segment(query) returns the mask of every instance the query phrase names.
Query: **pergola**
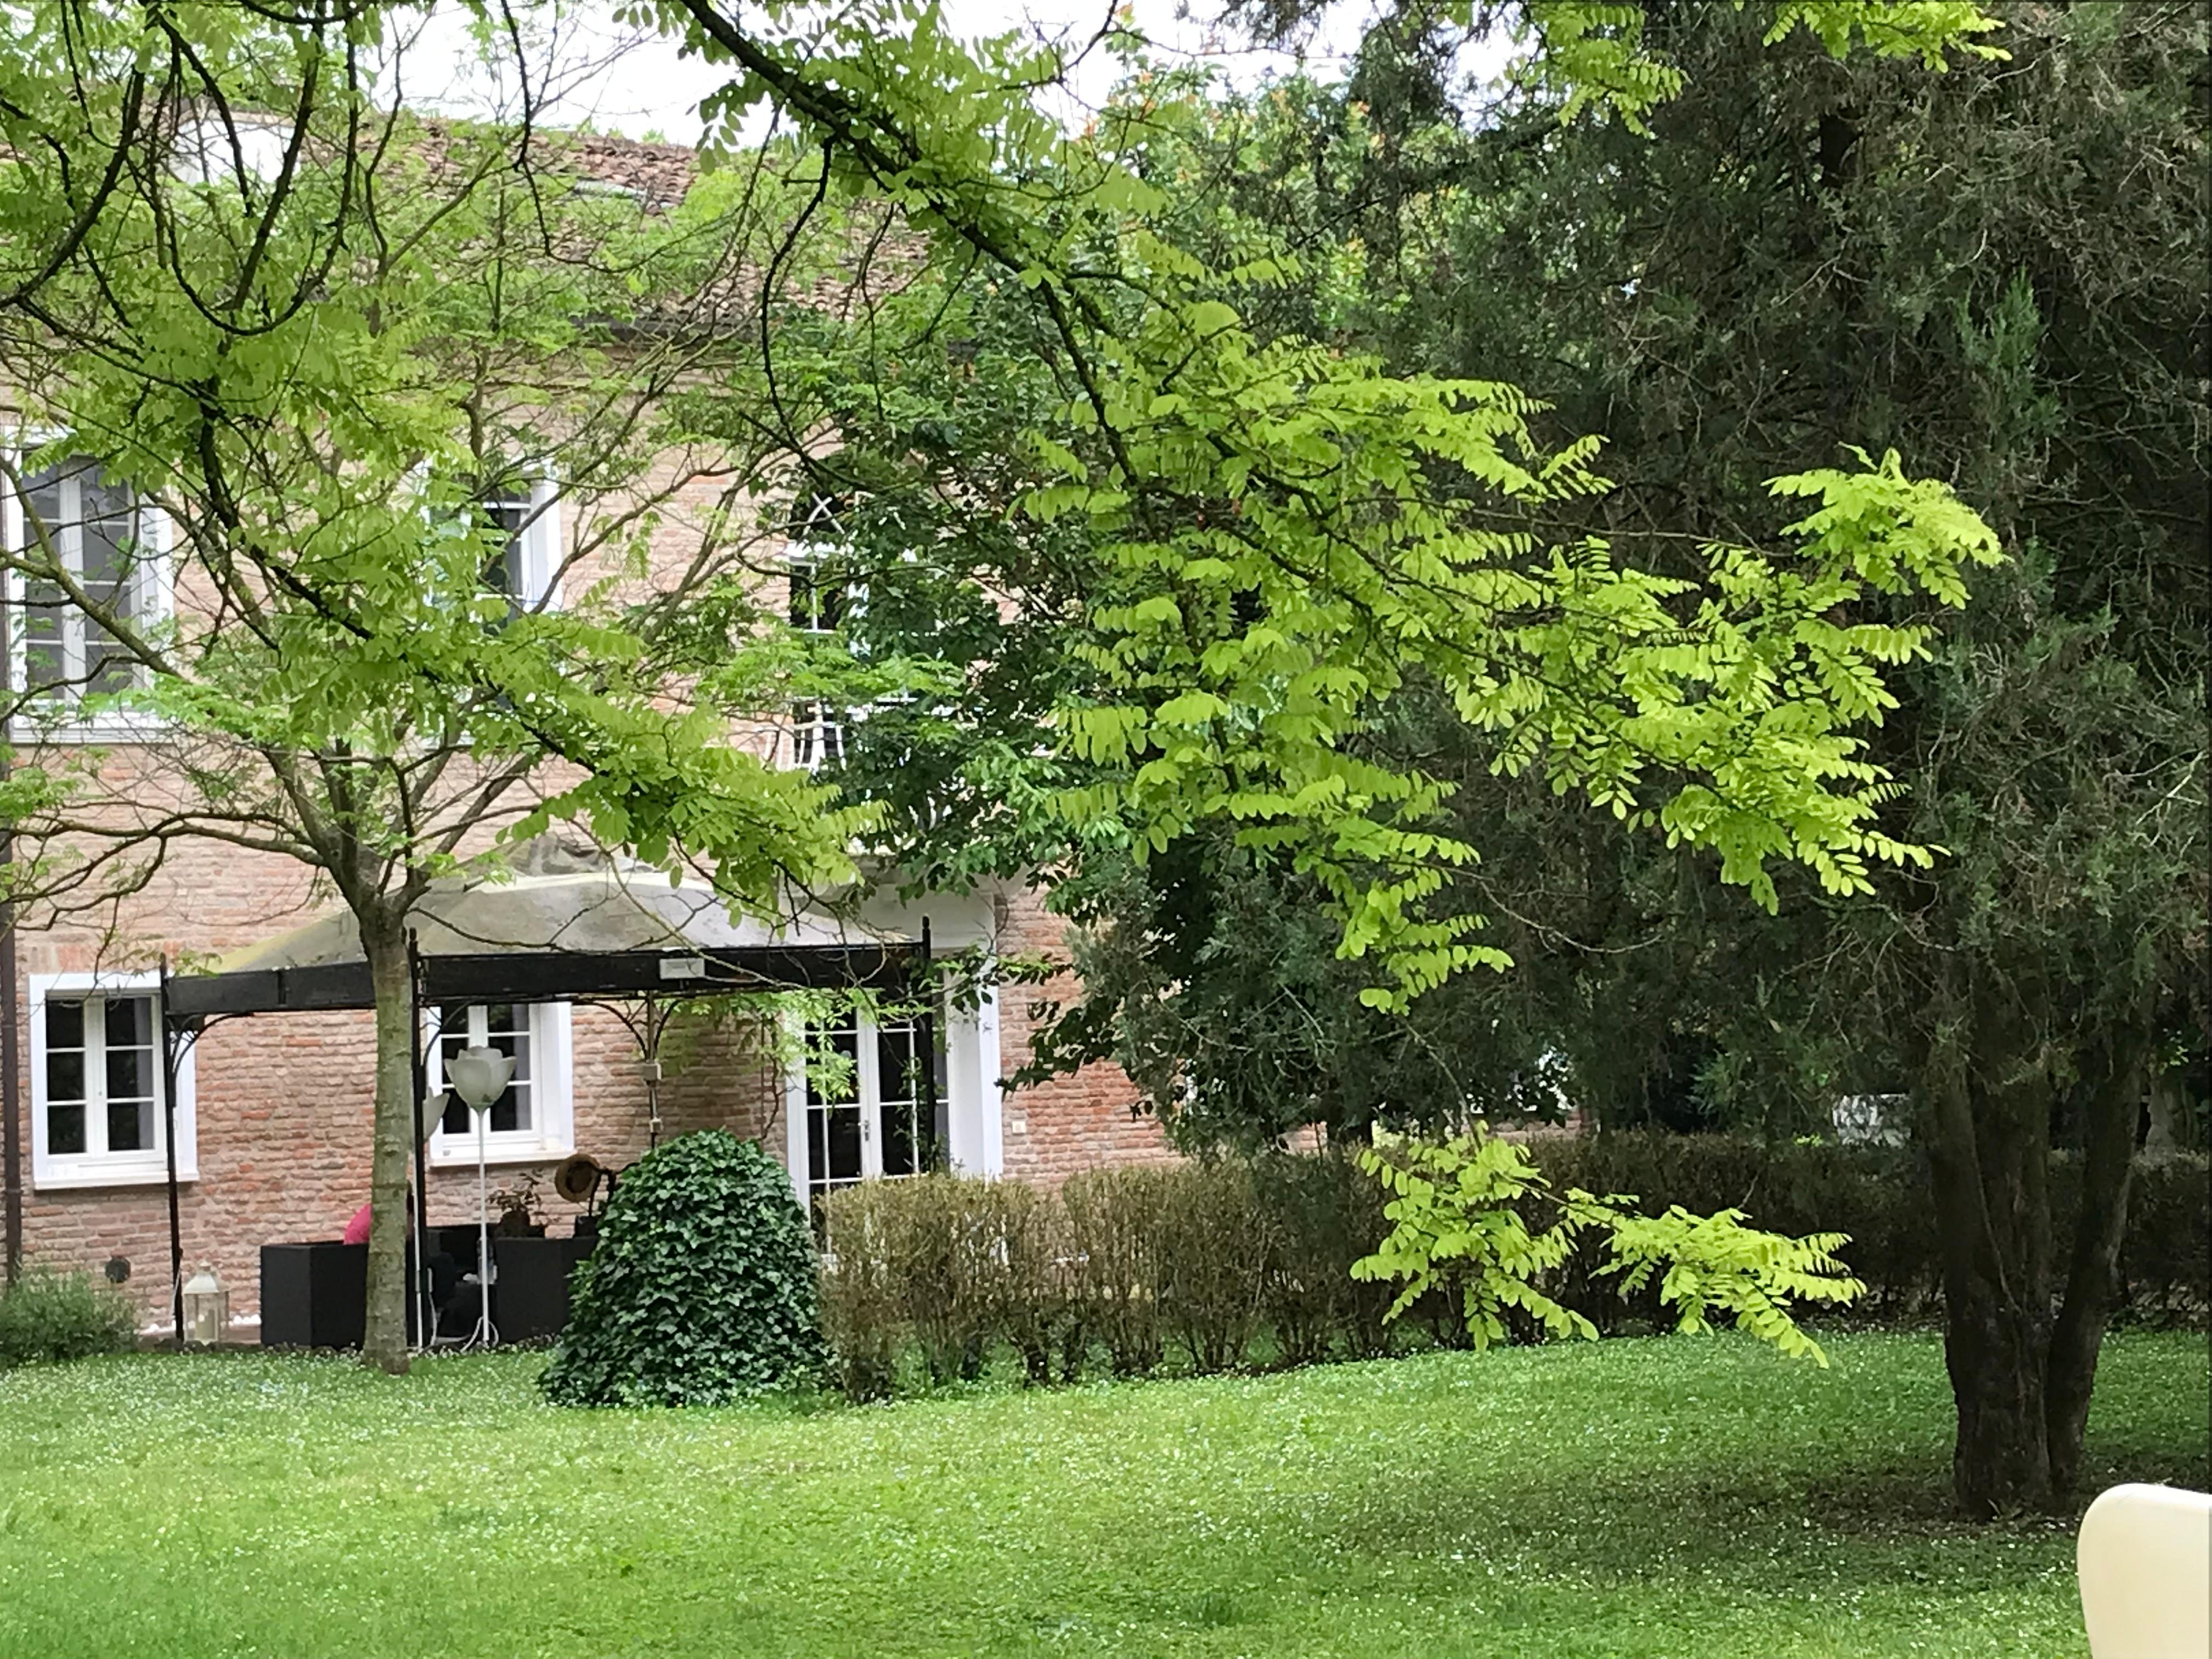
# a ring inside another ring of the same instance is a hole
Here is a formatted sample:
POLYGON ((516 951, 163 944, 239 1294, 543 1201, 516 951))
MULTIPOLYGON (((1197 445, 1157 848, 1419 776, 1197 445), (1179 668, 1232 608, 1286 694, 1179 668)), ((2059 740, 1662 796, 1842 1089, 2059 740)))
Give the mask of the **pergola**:
MULTIPOLYGON (((672 883, 664 872, 595 859, 511 878, 447 879, 434 884, 410 915, 410 1029, 418 1034, 413 1073, 416 1126, 414 1219, 418 1279, 427 1271, 427 1136, 421 1132, 429 1074, 422 1009, 447 1003, 572 1001, 644 1005, 643 1057, 651 1061, 668 1003, 726 993, 796 989, 903 990, 914 988, 933 951, 926 918, 918 939, 879 938, 809 911, 771 921, 732 915, 727 901, 699 883, 672 883)), ((343 910, 325 915, 230 957, 207 972, 161 975, 162 1037, 173 1313, 178 1341, 183 1340, 183 1252, 174 1115, 178 1055, 213 1024, 271 1013, 373 1010, 376 999, 354 916, 343 910)), ((425 1307, 417 1334, 427 1344, 432 1325, 425 1307)), ((933 1023, 924 1009, 923 1041, 934 1043, 933 1023)), ((933 1069, 922 1067, 924 1091, 933 1093, 933 1069)))

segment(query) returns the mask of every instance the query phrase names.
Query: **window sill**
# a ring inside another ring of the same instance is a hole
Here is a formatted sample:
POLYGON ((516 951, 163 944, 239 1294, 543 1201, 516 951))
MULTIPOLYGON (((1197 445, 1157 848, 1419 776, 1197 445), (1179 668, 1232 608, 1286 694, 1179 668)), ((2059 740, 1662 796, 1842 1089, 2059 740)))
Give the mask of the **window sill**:
MULTIPOLYGON (((166 1162, 136 1159, 90 1158, 82 1160, 67 1159, 43 1164, 33 1169, 31 1184, 34 1191, 72 1190, 162 1186, 169 1180, 166 1162)), ((176 1175, 179 1185, 196 1182, 198 1178, 195 1159, 180 1160, 176 1175)))
POLYGON ((17 747, 33 748, 42 745, 67 746, 149 744, 165 740, 173 734, 173 723, 146 715, 117 715, 70 722, 47 723, 19 718, 9 723, 7 739, 17 747))
MULTIPOLYGON (((530 1142, 488 1140, 483 1161, 489 1167, 505 1167, 558 1161, 573 1154, 573 1146, 543 1139, 530 1142)), ((474 1169, 477 1161, 473 1140, 443 1147, 434 1142, 426 1153, 428 1168, 435 1170, 474 1169)))

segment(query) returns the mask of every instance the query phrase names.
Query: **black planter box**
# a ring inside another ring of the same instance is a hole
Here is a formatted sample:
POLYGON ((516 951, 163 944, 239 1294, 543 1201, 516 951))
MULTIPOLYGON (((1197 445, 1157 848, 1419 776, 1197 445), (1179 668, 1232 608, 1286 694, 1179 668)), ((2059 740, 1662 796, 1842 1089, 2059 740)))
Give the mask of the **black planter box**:
MULTIPOLYGON (((325 1348, 359 1347, 365 1329, 367 1245, 325 1241, 264 1245, 261 1251, 260 1274, 261 1340, 264 1346, 325 1348)), ((407 1311, 408 1339, 416 1340, 418 1322, 414 1297, 409 1297, 407 1311)), ((415 1257, 411 1240, 406 1255, 410 1278, 415 1257)))
MULTIPOLYGON (((365 1322, 367 1246, 333 1241, 265 1244, 261 1250, 261 1340, 264 1346, 354 1349, 362 1341, 365 1322)), ((596 1241, 586 1238, 507 1237, 494 1235, 491 1241, 495 1273, 491 1315, 502 1342, 545 1340, 557 1334, 568 1319, 569 1273, 596 1241)), ((474 1226, 447 1226, 430 1230, 433 1274, 441 1279, 475 1271, 477 1240, 474 1226), (440 1273, 439 1255, 450 1256, 455 1273, 440 1273)), ((474 1287, 463 1285, 452 1292, 437 1322, 440 1335, 465 1335, 475 1322, 474 1287)), ((416 1297, 407 1298, 408 1339, 418 1340, 416 1297)), ((410 1239, 406 1257, 411 1281, 416 1255, 410 1239)))
POLYGON ((493 1319, 501 1342, 542 1340, 557 1335, 568 1320, 569 1279, 574 1267, 588 1255, 594 1240, 588 1238, 493 1236, 491 1243, 495 1273, 492 1302, 493 1319))

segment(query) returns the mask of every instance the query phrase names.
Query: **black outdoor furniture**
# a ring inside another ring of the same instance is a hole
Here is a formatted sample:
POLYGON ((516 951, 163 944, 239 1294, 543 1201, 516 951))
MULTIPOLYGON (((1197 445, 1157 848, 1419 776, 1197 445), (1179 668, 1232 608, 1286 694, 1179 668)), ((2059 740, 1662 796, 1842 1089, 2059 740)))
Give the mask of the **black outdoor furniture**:
MULTIPOLYGON (((322 1241, 265 1244, 261 1250, 261 1341, 266 1346, 342 1349, 360 1347, 365 1328, 367 1245, 322 1241)), ((592 1237, 495 1237, 491 1239, 495 1271, 491 1311, 501 1343, 539 1341, 556 1336, 568 1320, 569 1274, 592 1252, 592 1237)), ((463 1278, 475 1271, 477 1236, 473 1224, 428 1229, 435 1330, 440 1337, 465 1336, 476 1323, 476 1286, 463 1278)), ((418 1340, 415 1298, 409 1298, 408 1340, 418 1340)), ((412 1275, 416 1255, 410 1240, 407 1261, 412 1275)))

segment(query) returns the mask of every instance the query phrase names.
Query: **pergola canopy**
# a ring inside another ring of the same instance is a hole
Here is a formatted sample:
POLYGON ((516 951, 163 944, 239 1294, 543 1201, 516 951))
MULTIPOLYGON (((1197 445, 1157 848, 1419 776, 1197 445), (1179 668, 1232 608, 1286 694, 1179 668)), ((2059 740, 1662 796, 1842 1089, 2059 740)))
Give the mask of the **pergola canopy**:
MULTIPOLYGON (((699 883, 672 884, 662 872, 599 861, 591 867, 499 879, 453 878, 435 883, 410 915, 425 1001, 538 1001, 593 996, 697 995, 722 991, 798 988, 899 988, 927 949, 922 941, 881 938, 811 914, 777 921, 732 918, 726 900, 699 883)), ((230 956, 208 973, 177 975, 167 982, 167 1012, 179 1020, 261 1012, 373 1008, 375 999, 355 917, 340 909, 230 956)))

